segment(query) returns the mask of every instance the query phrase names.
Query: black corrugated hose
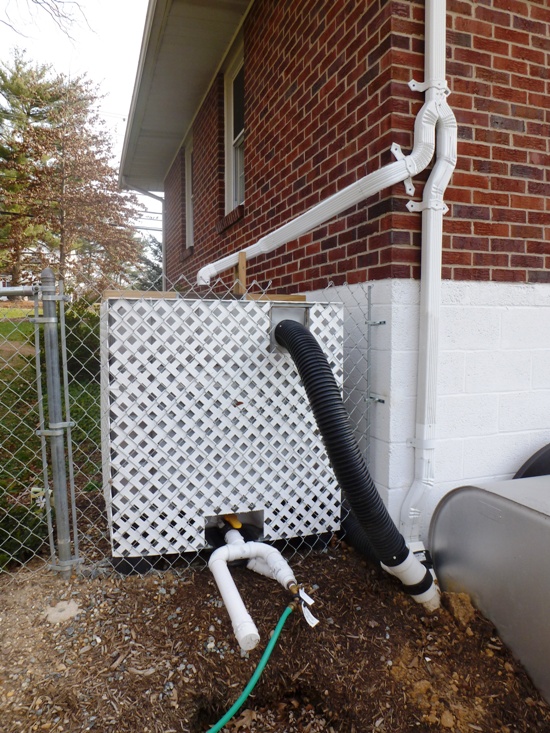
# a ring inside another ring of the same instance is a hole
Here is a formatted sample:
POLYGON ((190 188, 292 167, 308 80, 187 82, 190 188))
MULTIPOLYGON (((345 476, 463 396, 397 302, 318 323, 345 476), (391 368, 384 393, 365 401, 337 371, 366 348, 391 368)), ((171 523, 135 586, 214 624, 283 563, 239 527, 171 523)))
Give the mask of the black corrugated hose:
POLYGON ((277 342, 288 350, 295 364, 305 389, 336 478, 352 510, 356 523, 352 519, 350 523, 352 529, 356 530, 358 524, 367 538, 358 538, 365 548, 372 548, 376 557, 386 566, 393 567, 403 562, 409 554, 405 541, 392 520, 373 482, 352 431, 348 415, 343 404, 340 392, 327 358, 313 335, 300 323, 290 320, 283 320, 276 326, 275 335, 277 342))

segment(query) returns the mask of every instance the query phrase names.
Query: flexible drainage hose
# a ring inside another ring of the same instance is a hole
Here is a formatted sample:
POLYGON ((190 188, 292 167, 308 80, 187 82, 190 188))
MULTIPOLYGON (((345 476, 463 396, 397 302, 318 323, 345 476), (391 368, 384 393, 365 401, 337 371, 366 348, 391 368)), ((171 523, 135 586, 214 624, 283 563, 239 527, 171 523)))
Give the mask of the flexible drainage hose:
POLYGON ((222 718, 212 727, 206 733, 218 733, 238 711, 244 703, 256 685, 269 659, 284 625, 288 617, 293 610, 293 606, 289 605, 285 609, 257 666, 249 682, 238 699, 222 718))
POLYGON ((390 516, 373 482, 352 431, 348 415, 343 404, 340 392, 327 358, 313 335, 300 323, 290 320, 283 320, 275 327, 275 337, 278 344, 287 348, 295 364, 305 389, 336 478, 350 505, 357 523, 366 535, 367 544, 388 571, 401 579, 406 589, 415 599, 423 603, 436 597, 439 606, 438 591, 434 588, 431 573, 423 567, 410 551, 390 516))

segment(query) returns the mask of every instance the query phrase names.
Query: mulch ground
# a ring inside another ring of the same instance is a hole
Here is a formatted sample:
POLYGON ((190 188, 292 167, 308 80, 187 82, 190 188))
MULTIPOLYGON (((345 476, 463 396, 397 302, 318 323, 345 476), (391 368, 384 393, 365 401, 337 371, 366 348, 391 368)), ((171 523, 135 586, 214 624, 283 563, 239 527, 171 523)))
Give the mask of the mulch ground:
MULTIPOLYGON (((195 733, 208 730, 236 700, 247 683, 289 598, 275 583, 238 566, 231 571, 263 638, 257 650, 242 655, 210 571, 187 569, 127 577, 74 578, 66 582, 43 570, 23 569, 13 577, 0 576, 0 721, 4 733, 47 731, 54 733, 195 733)), ((227 733, 304 733, 444 731, 502 733, 550 732, 550 710, 492 626, 461 596, 445 595, 443 608, 430 616, 403 593, 396 581, 340 543, 326 551, 289 559, 292 567, 316 602, 312 609, 321 622, 311 629, 298 611, 291 614, 258 684, 238 714, 223 728, 227 733)))

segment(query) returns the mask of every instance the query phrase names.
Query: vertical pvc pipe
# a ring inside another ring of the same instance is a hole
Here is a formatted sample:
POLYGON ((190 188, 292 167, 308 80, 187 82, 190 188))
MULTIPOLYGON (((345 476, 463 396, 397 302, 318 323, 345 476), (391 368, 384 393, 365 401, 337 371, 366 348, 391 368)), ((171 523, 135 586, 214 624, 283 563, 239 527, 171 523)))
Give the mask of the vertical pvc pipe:
POLYGON ((52 480, 57 536, 57 548, 60 570, 63 577, 70 577, 72 563, 67 483, 65 463, 64 429, 65 425, 63 420, 57 324, 58 324, 56 304, 57 300, 54 272, 48 267, 41 274, 46 372, 48 413, 50 445, 52 468, 52 480))

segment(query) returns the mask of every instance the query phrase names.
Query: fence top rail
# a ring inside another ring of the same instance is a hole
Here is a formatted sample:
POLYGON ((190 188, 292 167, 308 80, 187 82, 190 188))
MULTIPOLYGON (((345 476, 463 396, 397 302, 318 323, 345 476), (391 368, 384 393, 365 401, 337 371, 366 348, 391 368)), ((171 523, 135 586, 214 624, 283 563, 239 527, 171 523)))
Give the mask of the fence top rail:
POLYGON ((0 287, 0 297, 5 296, 34 296, 36 291, 36 286, 33 285, 29 286, 12 286, 0 287))

